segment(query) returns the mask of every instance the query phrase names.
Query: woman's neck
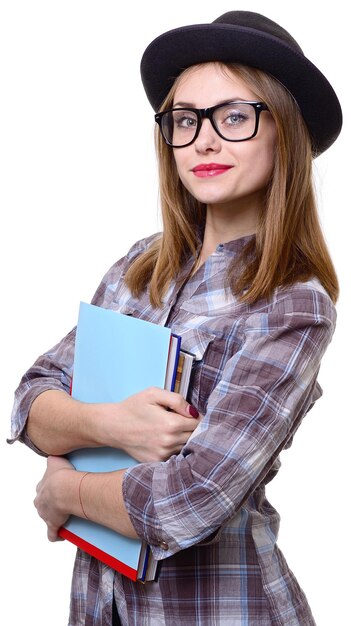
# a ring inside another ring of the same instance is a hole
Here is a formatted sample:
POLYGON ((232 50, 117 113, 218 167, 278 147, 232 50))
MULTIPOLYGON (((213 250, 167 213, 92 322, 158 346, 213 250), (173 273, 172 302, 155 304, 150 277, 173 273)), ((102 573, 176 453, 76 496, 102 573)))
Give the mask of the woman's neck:
POLYGON ((218 245, 246 236, 254 234, 257 230, 258 214, 257 206, 245 206, 245 202, 236 208, 224 206, 218 206, 208 205, 206 211, 206 219, 204 233, 203 242, 197 266, 198 267, 215 251, 218 245))

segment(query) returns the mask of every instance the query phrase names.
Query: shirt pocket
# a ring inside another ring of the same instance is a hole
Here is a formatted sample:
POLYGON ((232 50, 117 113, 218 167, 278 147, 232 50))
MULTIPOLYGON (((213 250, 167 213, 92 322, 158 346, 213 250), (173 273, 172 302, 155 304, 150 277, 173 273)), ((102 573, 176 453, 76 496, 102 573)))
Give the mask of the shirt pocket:
POLYGON ((188 401, 196 407, 200 413, 204 414, 206 411, 207 401, 213 385, 213 372, 206 362, 206 358, 208 354, 211 344, 215 341, 216 335, 203 330, 199 328, 183 329, 179 333, 182 339, 181 348, 195 355, 195 357, 192 369, 188 396, 187 397, 188 401))

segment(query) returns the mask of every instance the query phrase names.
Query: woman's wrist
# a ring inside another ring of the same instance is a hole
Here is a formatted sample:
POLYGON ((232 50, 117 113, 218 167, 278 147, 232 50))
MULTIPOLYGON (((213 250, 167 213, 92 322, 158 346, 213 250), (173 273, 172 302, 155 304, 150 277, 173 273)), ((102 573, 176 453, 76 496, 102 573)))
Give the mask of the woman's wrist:
POLYGON ((81 508, 79 498, 79 488, 81 479, 84 474, 77 471, 74 469, 63 469, 56 472, 53 476, 53 490, 57 508, 62 515, 75 515, 80 517, 84 517, 81 508))
POLYGON ((88 409, 87 415, 90 431, 94 440, 95 445, 100 446, 108 446, 116 448, 123 448, 123 422, 120 407, 120 403, 102 403, 100 404, 90 405, 88 409))

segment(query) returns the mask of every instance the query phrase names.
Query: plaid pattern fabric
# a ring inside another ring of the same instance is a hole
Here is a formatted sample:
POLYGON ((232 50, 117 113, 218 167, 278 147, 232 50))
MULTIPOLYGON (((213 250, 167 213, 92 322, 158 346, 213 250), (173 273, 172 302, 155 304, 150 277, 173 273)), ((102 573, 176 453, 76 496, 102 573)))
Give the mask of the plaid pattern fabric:
MULTIPOLYGON (((74 570, 71 599, 70 626, 86 625, 99 626, 111 624, 112 600, 115 596, 122 624, 137 626, 227 626, 315 626, 307 600, 276 544, 280 516, 265 498, 265 485, 278 472, 280 452, 291 444, 293 436, 304 416, 321 394, 317 379, 320 362, 334 332, 335 310, 329 298, 316 280, 277 290, 272 298, 250 305, 241 303, 223 287, 228 265, 249 238, 244 238, 221 245, 198 271, 189 278, 192 260, 185 264, 183 274, 170 288, 161 309, 152 309, 146 292, 140 299, 132 298, 122 278, 130 263, 150 242, 151 238, 140 242, 107 273, 95 295, 93 303, 170 327, 182 337, 182 347, 197 354, 188 399, 203 415, 200 424, 180 454, 163 463, 141 464, 128 470, 122 485, 126 506, 139 536, 147 540, 160 563, 158 581, 146 584, 134 583, 78 551, 74 570)), ((39 359, 24 377, 17 391, 13 416, 13 439, 19 438, 34 448, 26 436, 24 426, 32 400, 46 388, 70 389, 74 344, 74 329, 60 344, 39 359)))

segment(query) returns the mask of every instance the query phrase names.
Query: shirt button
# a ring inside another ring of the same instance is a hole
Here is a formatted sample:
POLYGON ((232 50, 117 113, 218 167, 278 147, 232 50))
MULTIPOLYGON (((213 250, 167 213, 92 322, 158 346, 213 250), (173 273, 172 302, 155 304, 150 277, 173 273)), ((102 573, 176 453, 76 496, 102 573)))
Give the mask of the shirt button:
POLYGON ((159 544, 161 549, 165 550, 165 551, 169 549, 169 547, 167 543, 163 541, 159 544))

